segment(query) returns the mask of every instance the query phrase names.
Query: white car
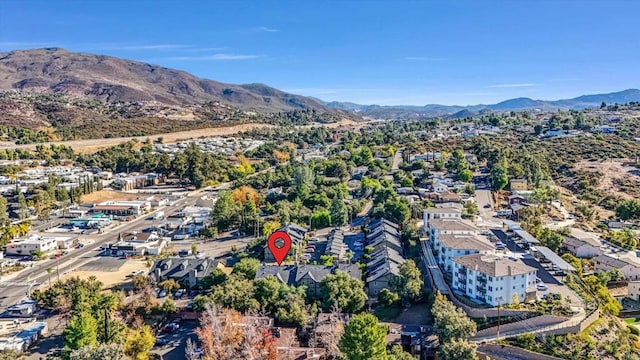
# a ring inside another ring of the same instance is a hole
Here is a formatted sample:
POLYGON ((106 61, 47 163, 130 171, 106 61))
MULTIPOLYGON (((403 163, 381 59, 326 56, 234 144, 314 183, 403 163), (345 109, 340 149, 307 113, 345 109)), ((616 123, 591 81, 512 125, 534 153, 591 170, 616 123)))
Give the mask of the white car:
POLYGON ((548 289, 547 285, 543 284, 544 283, 540 283, 536 285, 536 289, 540 291, 546 291, 548 289))

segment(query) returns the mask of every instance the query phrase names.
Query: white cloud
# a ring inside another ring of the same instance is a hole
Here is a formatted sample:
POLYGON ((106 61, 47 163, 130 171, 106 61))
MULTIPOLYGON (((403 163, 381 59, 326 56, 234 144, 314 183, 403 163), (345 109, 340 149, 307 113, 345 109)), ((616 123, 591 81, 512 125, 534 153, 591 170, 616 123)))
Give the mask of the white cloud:
POLYGON ((199 61, 203 60, 205 61, 209 60, 213 61, 236 60, 244 60, 260 58, 264 55, 247 54, 238 54, 221 53, 217 54, 198 56, 180 56, 163 58, 162 60, 179 61, 199 61))
POLYGON ((264 26, 261 26, 256 29, 263 32, 275 33, 281 31, 278 29, 272 28, 264 26))
POLYGON ((177 44, 139 44, 137 45, 112 45, 96 46, 96 48, 111 50, 167 50, 189 48, 189 45, 177 44))
POLYGON ((408 57, 404 57, 403 60, 410 61, 440 61, 447 60, 444 58, 434 57, 430 57, 412 56, 406 56, 408 57))
POLYGON ((534 83, 507 83, 505 84, 497 84, 489 86, 489 88, 511 88, 530 87, 534 87, 538 85, 534 83))

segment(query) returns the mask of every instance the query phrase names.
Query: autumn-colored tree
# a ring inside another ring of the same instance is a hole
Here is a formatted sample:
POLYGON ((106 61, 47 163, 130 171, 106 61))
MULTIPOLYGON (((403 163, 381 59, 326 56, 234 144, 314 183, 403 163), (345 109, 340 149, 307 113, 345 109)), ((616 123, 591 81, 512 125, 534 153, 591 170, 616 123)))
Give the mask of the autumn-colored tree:
POLYGON ((246 176, 255 172, 254 168, 252 166, 250 161, 243 155, 238 155, 237 158, 239 164, 239 168, 238 169, 241 174, 246 176))
POLYGON ((171 292, 180 288, 180 285, 176 280, 172 279, 168 279, 159 283, 158 286, 162 289, 166 290, 167 292, 171 292))
POLYGON ((268 326, 261 317, 249 315, 244 316, 239 312, 234 310, 208 306, 200 319, 201 325, 196 331, 201 344, 203 360, 259 359, 264 360, 277 360, 276 342, 268 326))
POLYGON ((232 191, 232 197, 234 201, 243 205, 248 201, 246 200, 251 200, 256 206, 259 202, 259 195, 257 191, 253 188, 245 185, 238 188, 232 191))
POLYGON ((279 163, 285 163, 289 161, 290 157, 289 153, 287 152, 280 151, 276 149, 274 149, 273 152, 273 156, 275 161, 279 163))
POLYGON ((281 227, 281 223, 277 221, 270 221, 263 224, 263 235, 266 237, 270 236, 271 234, 281 227))

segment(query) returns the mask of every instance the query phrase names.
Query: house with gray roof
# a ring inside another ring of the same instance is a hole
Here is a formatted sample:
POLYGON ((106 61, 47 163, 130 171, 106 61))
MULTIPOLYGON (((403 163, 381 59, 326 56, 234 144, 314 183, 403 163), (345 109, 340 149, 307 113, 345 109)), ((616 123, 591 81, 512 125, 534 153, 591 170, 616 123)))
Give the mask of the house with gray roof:
POLYGON ((175 280, 187 288, 193 288, 197 286, 198 282, 218 268, 223 266, 218 260, 210 258, 182 257, 172 257, 158 260, 154 263, 150 271, 150 277, 156 282, 160 282, 169 279, 175 280))
POLYGON ((344 258, 346 250, 346 246, 344 242, 344 231, 340 229, 333 229, 329 234, 327 238, 327 245, 325 250, 325 254, 333 256, 335 260, 342 261, 344 258))
MULTIPOLYGON (((287 233, 290 237, 293 245, 297 245, 303 242, 304 239, 308 230, 301 226, 294 223, 290 223, 278 229, 278 231, 283 231, 287 233)), ((264 250, 264 256, 265 262, 275 262, 273 255, 266 244, 264 250)), ((294 256, 294 250, 293 248, 289 251, 289 255, 294 256)))
POLYGON ((284 284, 299 286, 305 286, 308 294, 314 297, 320 297, 320 283, 329 275, 341 271, 345 272, 355 279, 361 280, 362 276, 361 270, 354 264, 335 264, 329 267, 322 265, 315 265, 305 264, 282 266, 266 264, 263 263, 259 266, 255 279, 264 278, 269 276, 273 276, 284 284))
POLYGON ((369 223, 369 232, 367 235, 367 244, 374 249, 370 254, 370 258, 367 264, 367 275, 366 282, 368 290, 370 296, 375 297, 384 288, 390 288, 394 280, 400 275, 399 267, 404 262, 403 251, 398 225, 385 219, 379 219, 369 223))

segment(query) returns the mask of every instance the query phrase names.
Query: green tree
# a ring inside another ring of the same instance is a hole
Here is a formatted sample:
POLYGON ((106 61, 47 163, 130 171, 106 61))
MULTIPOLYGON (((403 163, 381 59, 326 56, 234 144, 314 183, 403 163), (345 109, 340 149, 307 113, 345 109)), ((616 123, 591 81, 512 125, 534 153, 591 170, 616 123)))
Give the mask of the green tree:
POLYGON ((476 323, 469 319, 462 309, 456 308, 454 304, 449 301, 445 296, 438 292, 431 310, 434 320, 434 330, 438 336, 441 344, 449 342, 455 339, 467 339, 475 334, 477 330, 476 323))
POLYGON ((222 231, 226 230, 231 226, 238 222, 238 209, 236 204, 232 197, 231 192, 224 191, 219 194, 219 197, 215 204, 213 208, 212 213, 213 222, 218 229, 218 230, 222 231))
POLYGON ((344 333, 339 343, 339 347, 347 360, 387 360, 386 345, 386 338, 387 330, 386 326, 379 324, 378 320, 374 315, 364 313, 352 317, 345 328, 344 333))
POLYGON ((163 303, 160 308, 161 312, 168 315, 176 313, 178 310, 175 302, 171 298, 167 298, 163 303))
POLYGON ((348 313, 354 313, 359 311, 364 307, 367 297, 361 280, 352 278, 348 273, 339 270, 334 274, 327 275, 320 284, 322 297, 326 309, 330 309, 332 306, 336 305, 344 311, 348 313))
MULTIPOLYGON (((415 357, 409 353, 405 352, 402 347, 401 345, 393 345, 391 349, 388 354, 388 360, 415 360, 415 357)), ((457 360, 461 360, 463 359, 459 359, 457 360)))
POLYGON ((404 303, 417 300, 421 297, 423 283, 421 271, 416 265, 414 261, 410 259, 408 259, 400 265, 399 269, 400 271, 399 286, 397 286, 397 290, 404 303))
POLYGON ((411 215, 411 209, 407 202, 399 199, 386 202, 384 206, 384 216, 389 220, 398 224, 402 225, 406 223, 406 221, 410 219, 411 215))
POLYGON ((127 329, 124 346, 126 355, 130 356, 133 360, 147 360, 149 357, 148 353, 155 343, 155 337, 150 326, 146 325, 143 325, 136 329, 127 329))
POLYGON ((330 209, 331 219, 331 224, 334 226, 343 226, 347 224, 348 218, 348 209, 346 205, 342 199, 336 196, 332 200, 330 209))
POLYGON ((0 226, 3 226, 7 224, 9 218, 8 217, 7 204, 7 200, 4 196, 0 196, 0 226))
POLYGON ((331 224, 331 215, 329 211, 327 210, 322 210, 314 213, 311 217, 311 227, 314 229, 324 228, 330 226, 331 224))
POLYGON ((245 279, 243 276, 239 276, 236 274, 232 274, 225 282, 213 288, 213 292, 211 294, 211 300, 215 303, 227 308, 232 308, 241 312, 259 309, 260 305, 254 297, 254 285, 252 280, 245 279))
POLYGON ((89 346, 94 347, 97 343, 97 321, 89 312, 85 311, 77 314, 72 317, 63 333, 64 342, 66 347, 73 350, 79 349, 85 346, 89 346))
POLYGON ((478 358, 475 344, 470 343, 466 340, 462 339, 451 339, 453 340, 440 344, 440 349, 438 353, 438 358, 441 360, 477 360, 478 358))
POLYGON ((233 273, 243 278, 251 280, 255 278, 258 269, 260 265, 260 260, 253 258, 243 258, 234 265, 233 269, 233 273))
POLYGON ((378 301, 384 305, 387 306, 391 306, 400 300, 400 296, 397 293, 386 288, 384 288, 379 292, 378 297, 378 301))
POLYGON ((497 165, 493 167, 490 173, 490 179, 491 185, 494 190, 499 191, 505 188, 509 180, 506 169, 503 165, 497 165))
POLYGON ((127 358, 122 345, 118 344, 101 344, 96 347, 86 346, 79 349, 71 351, 69 355, 69 360, 126 360, 127 358))
POLYGON ((473 178, 473 173, 472 171, 468 169, 463 169, 459 174, 460 180, 464 182, 470 182, 473 178))

